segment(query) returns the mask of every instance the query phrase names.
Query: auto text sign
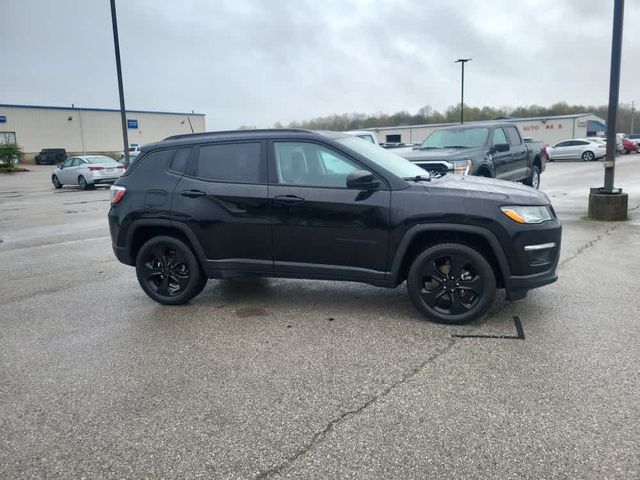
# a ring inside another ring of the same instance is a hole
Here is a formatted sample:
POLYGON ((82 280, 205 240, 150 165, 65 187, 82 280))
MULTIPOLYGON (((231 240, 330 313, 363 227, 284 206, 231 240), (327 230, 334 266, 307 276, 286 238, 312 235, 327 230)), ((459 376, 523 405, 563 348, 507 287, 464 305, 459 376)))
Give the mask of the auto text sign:
POLYGON ((127 122, 127 127, 130 129, 137 129, 138 127, 138 121, 135 119, 128 119, 127 122))

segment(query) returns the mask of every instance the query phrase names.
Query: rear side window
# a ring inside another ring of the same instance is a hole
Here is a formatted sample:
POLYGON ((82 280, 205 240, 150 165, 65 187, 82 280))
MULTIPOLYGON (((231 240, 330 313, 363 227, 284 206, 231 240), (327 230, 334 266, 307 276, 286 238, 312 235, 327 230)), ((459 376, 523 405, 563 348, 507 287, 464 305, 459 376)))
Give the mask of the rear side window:
POLYGON ((184 172, 189 159, 189 156, 191 152, 191 148, 184 148, 176 151, 170 166, 170 170, 174 172, 182 174, 184 172))
POLYGON ((168 168, 174 153, 175 149, 169 149, 167 150, 159 150, 150 152, 143 155, 141 159, 135 158, 132 165, 125 173, 125 175, 135 172, 135 176, 146 176, 146 178, 152 178, 160 172, 165 172, 168 168))
POLYGON ((253 142, 251 143, 230 143, 200 146, 195 174, 199 178, 211 181, 247 183, 264 183, 266 175, 262 167, 261 142, 253 142))
POLYGON ((518 132, 515 127, 506 127, 506 131, 509 139, 509 143, 514 146, 521 145, 522 142, 518 132))

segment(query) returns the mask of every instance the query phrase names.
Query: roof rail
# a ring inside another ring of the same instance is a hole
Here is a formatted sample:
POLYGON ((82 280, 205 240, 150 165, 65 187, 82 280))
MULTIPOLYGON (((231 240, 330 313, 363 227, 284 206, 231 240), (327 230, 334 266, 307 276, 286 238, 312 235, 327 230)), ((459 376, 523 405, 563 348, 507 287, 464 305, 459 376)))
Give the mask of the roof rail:
POLYGON ((215 131, 204 132, 196 133, 180 134, 167 137, 163 140, 172 140, 197 137, 203 137, 216 135, 220 134, 241 133, 251 133, 272 132, 276 131, 281 132, 303 132, 310 133, 311 131, 306 129, 294 128, 285 128, 281 129, 247 129, 237 130, 215 131))

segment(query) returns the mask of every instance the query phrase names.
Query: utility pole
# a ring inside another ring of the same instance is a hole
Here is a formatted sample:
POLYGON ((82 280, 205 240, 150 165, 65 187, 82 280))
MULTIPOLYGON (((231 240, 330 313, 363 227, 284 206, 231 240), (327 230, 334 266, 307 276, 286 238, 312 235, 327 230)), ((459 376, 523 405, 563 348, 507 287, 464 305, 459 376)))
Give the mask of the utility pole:
POLYGON ((129 149, 128 132, 123 85, 118 32, 115 0, 110 0, 111 8, 112 25, 114 41, 114 46, 116 63, 118 84, 122 127, 125 162, 125 167, 129 167, 130 163, 129 149))
POLYGON ((471 58, 460 58, 453 63, 461 63, 461 105, 460 120, 460 124, 464 124, 464 73, 465 63, 472 60, 471 58))
POLYGON ((633 134, 634 132, 634 101, 632 101, 631 104, 631 119, 630 130, 630 134, 633 134))
POLYGON ((627 220, 628 204, 628 194, 622 192, 621 188, 614 188, 614 182, 615 166, 617 118, 619 95, 623 22, 624 10, 624 0, 614 0, 611 59, 610 86, 607 125, 607 135, 604 182, 604 186, 600 188, 591 188, 589 198, 589 218, 596 220, 613 221, 627 220))

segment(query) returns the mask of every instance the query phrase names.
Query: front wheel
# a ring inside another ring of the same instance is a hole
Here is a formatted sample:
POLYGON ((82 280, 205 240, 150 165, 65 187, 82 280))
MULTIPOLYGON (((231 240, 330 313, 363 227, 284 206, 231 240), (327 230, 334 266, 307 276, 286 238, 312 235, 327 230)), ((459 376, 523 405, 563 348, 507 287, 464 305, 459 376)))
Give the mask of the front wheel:
POLYGON ((62 188, 62 185, 56 175, 53 175, 52 178, 52 182, 55 189, 59 189, 62 188))
POLYGON ((496 279, 492 268, 483 255, 469 246, 455 243, 445 243, 429 247, 416 257, 411 266, 407 279, 407 291, 414 305, 427 319, 444 324, 465 324, 478 319, 483 316, 493 303, 496 293, 496 279))
POLYGON ((530 176, 526 179, 525 178, 524 184, 525 184, 532 187, 536 189, 539 189, 540 185, 540 171, 538 166, 534 165, 531 170, 530 176))
POLYGON ((136 258, 136 272, 139 283, 142 288, 149 297, 159 303, 167 305, 175 305, 184 304, 201 292, 205 285, 207 280, 194 253, 185 243, 175 237, 167 236, 160 236, 148 240, 141 248, 136 258))
POLYGON ((593 161, 595 158, 595 156, 593 152, 589 151, 585 151, 582 155, 582 157, 581 157, 583 161, 593 161))

